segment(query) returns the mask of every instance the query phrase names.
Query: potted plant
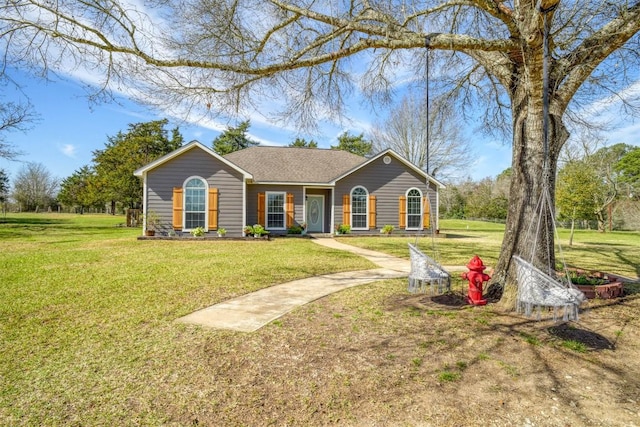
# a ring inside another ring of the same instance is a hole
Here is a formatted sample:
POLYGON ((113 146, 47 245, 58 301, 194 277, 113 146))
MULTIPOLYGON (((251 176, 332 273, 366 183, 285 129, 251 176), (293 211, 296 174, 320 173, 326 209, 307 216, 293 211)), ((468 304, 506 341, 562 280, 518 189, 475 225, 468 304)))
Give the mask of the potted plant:
POLYGON ((269 230, 268 232, 261 224, 254 224, 252 228, 253 230, 253 234, 255 238, 259 238, 265 235, 269 234, 269 230))
POLYGON ((394 231, 394 227, 393 225, 385 224, 380 231, 382 234, 389 235, 394 231))
POLYGON ((225 228, 219 228, 217 231, 218 238, 219 237, 223 237, 225 236, 227 231, 226 230, 225 228))
POLYGON ((203 237, 205 233, 205 229, 202 227, 196 227, 190 231, 191 235, 195 237, 203 237))
POLYGON ((160 217, 155 211, 152 210, 147 212, 145 216, 145 236, 154 236, 156 231, 160 226, 161 222, 160 217))
POLYGON ((243 231, 244 235, 248 237, 253 235, 254 234, 253 227, 250 225, 246 225, 245 227, 244 225, 243 231))

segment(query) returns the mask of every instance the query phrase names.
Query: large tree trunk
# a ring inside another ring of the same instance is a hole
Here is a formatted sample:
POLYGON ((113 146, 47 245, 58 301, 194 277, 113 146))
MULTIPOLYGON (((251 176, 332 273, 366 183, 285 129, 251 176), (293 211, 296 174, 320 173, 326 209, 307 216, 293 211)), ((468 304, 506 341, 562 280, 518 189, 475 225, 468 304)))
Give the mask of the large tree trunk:
MULTIPOLYGON (((511 53, 510 59, 513 66, 504 85, 510 93, 513 132, 512 163, 512 172, 509 196, 510 200, 502 246, 488 295, 492 299, 500 298, 500 307, 509 310, 514 309, 517 292, 515 277, 515 265, 512 261, 512 255, 519 255, 551 274, 555 269, 554 226, 554 214, 555 178, 559 151, 569 136, 562 119, 566 106, 556 92, 558 86, 550 71, 545 75, 546 68, 553 68, 551 57, 549 64, 545 64, 545 27, 548 32, 552 11, 547 15, 548 21, 535 9, 533 3, 522 10, 530 15, 531 21, 525 19, 520 27, 523 36, 519 50, 511 53), (525 23, 543 19, 542 25, 529 25, 525 23)), ((551 0, 547 3, 558 3, 551 0)))
POLYGON ((563 108, 553 102, 553 93, 550 93, 547 141, 545 145, 543 115, 543 86, 542 66, 543 58, 539 51, 531 50, 524 55, 523 62, 528 64, 522 68, 520 79, 513 87, 511 99, 513 131, 512 172, 510 191, 510 201, 502 247, 489 292, 490 298, 500 298, 500 305, 506 309, 514 309, 517 289, 515 278, 515 267, 511 260, 513 255, 520 255, 545 271, 555 271, 554 225, 555 205, 554 206, 556 169, 559 152, 569 135, 562 121, 563 108), (550 197, 542 202, 541 197, 546 188, 550 197))
POLYGON ((508 210, 504 237, 500 255, 493 278, 492 285, 489 289, 491 298, 500 297, 500 305, 506 309, 514 309, 517 289, 515 278, 515 267, 512 262, 512 255, 519 255, 533 263, 544 271, 555 271, 554 223, 555 207, 554 203, 555 189, 555 180, 558 152, 569 136, 561 120, 556 116, 551 115, 549 131, 549 151, 545 154, 541 120, 530 121, 528 115, 525 119, 526 111, 522 111, 516 115, 513 148, 512 173, 510 192, 511 201, 508 210), (550 198, 541 205, 541 198, 546 185, 550 198), (545 155, 548 168, 545 171, 545 155))

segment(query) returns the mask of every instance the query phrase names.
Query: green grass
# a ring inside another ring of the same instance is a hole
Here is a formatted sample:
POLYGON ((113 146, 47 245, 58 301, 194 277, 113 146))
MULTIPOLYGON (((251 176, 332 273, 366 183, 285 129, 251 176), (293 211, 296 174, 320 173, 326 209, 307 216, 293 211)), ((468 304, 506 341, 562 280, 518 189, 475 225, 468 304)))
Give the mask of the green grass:
MULTIPOLYGON (((196 422, 196 415, 229 422, 217 425, 243 424, 232 416, 239 410, 254 410, 254 422, 269 414, 277 425, 281 412, 290 417, 301 416, 297 397, 311 379, 323 385, 306 397, 316 405, 309 414, 334 402, 350 403, 350 389, 388 388, 390 384, 410 396, 414 381, 398 380, 402 374, 428 381, 423 374, 430 366, 445 366, 445 359, 457 361, 456 367, 439 369, 432 380, 443 382, 458 381, 467 367, 466 356, 478 353, 477 360, 503 360, 494 354, 495 350, 522 340, 507 340, 491 328, 495 318, 473 310, 449 311, 411 305, 404 300, 405 278, 356 287, 304 307, 252 335, 199 328, 175 322, 178 317, 238 295, 286 281, 324 273, 372 268, 373 264, 350 253, 328 249, 304 239, 275 239, 271 241, 185 241, 137 240, 140 230, 120 227, 124 217, 99 215, 19 214, 0 219, 0 425, 188 425, 196 422), (468 326, 485 328, 486 340, 471 342, 465 331, 468 326), (254 409, 266 402, 274 405, 271 411, 254 409)), ((502 230, 498 224, 443 222, 448 237, 436 240, 446 263, 465 265, 476 249, 485 261, 497 257, 502 230)), ((582 232, 569 253, 609 265, 612 272, 636 271, 640 243, 636 233, 615 235, 582 232)), ((408 239, 393 237, 349 238, 345 241, 406 257, 408 239)), ((517 377, 523 368, 517 359, 499 362, 507 376, 517 377)), ((331 409, 331 416, 343 418, 356 411, 358 400, 353 398, 354 408, 331 409)), ((305 419, 327 423, 327 417, 305 419)), ((383 405, 374 407, 371 413, 384 410, 383 405)), ((620 332, 625 324, 611 326, 620 332)), ((421 238, 421 246, 430 239, 421 238)))
POLYGON ((497 362, 505 371, 509 376, 513 377, 517 377, 520 375, 519 372, 518 368, 514 365, 501 361, 497 362))
POLYGON ((536 346, 541 345, 540 339, 530 334, 521 331, 520 335, 527 343, 536 346))
POLYGON ((19 214, 10 214, 0 216, 0 240, 7 241, 61 243, 74 243, 89 238, 102 240, 114 237, 137 236, 141 234, 141 229, 124 228, 125 217, 117 215, 86 215, 34 213, 23 213, 19 214))
POLYGON ((440 373, 439 372, 438 378, 440 382, 453 382, 457 381, 461 378, 461 374, 459 372, 455 372, 448 370, 446 370, 440 373))
MULTIPOLYGON (((136 395, 132 385, 146 383, 149 372, 162 372, 161 363, 182 363, 185 327, 174 322, 176 318, 226 299, 275 284, 314 275, 376 267, 368 261, 346 252, 328 249, 304 239, 275 239, 271 241, 139 241, 140 230, 117 227, 125 218, 102 215, 8 215, 0 224, 0 419, 11 424, 25 417, 49 424, 127 424, 124 396, 136 395), (58 418, 69 411, 68 405, 75 405, 73 413, 85 413, 83 421, 58 418)), ((162 424, 153 414, 142 409, 140 424, 162 424)))
POLYGON ((573 351, 580 353, 586 353, 587 351, 587 345, 579 341, 573 340, 563 340, 561 343, 562 347, 566 348, 573 351))
POLYGON ((431 255, 443 265, 465 265, 476 254, 480 255, 486 265, 494 265, 498 257, 504 231, 504 225, 477 221, 449 220, 441 220, 441 233, 439 237, 423 236, 417 238, 413 236, 401 236, 395 233, 388 237, 361 237, 351 236, 339 238, 346 243, 388 253, 401 257, 408 258, 407 243, 417 244, 426 253, 431 255))
MULTIPOLYGON (((429 236, 419 237, 392 235, 388 237, 344 237, 340 239, 346 243, 388 253, 401 257, 408 258, 407 243, 416 243, 426 253, 432 255, 443 265, 453 265, 464 266, 477 253, 486 265, 494 267, 499 257, 505 225, 480 221, 454 220, 440 220, 441 236, 433 238, 429 236)), ((559 263, 563 255, 567 265, 588 270, 597 270, 634 278, 640 277, 640 232, 610 232, 602 233, 592 230, 576 230, 572 246, 568 245, 569 229, 558 229, 560 250, 556 249, 559 263)))

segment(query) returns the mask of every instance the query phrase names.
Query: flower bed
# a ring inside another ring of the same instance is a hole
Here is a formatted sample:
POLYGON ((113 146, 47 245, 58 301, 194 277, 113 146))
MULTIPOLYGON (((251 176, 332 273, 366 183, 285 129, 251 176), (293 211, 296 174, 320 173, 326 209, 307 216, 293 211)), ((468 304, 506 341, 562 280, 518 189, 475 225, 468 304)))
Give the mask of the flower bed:
POLYGON ((569 273, 572 282, 579 290, 583 292, 586 298, 591 299, 595 298, 608 299, 616 298, 622 296, 624 289, 623 284, 619 277, 614 275, 600 272, 588 272, 576 269, 571 269, 569 273))

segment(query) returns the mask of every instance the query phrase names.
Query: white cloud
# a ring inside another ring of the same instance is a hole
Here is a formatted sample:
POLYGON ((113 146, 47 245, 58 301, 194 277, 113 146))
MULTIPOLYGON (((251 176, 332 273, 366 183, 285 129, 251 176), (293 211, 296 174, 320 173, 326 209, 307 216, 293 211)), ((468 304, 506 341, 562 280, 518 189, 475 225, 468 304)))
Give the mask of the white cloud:
POLYGON ((612 114, 612 111, 616 111, 621 105, 622 100, 629 101, 635 99, 640 96, 640 80, 637 80, 626 88, 615 94, 607 97, 604 97, 594 102, 586 108, 586 112, 592 116, 597 117, 603 114, 612 114))
POLYGON ((72 144, 62 144, 64 145, 58 147, 61 152, 66 156, 72 158, 76 158, 77 147, 76 147, 72 144))
POLYGON ((640 122, 635 123, 624 123, 619 125, 615 130, 608 134, 608 140, 612 143, 623 143, 633 145, 640 146, 640 122))
MULTIPOLYGON (((285 121, 280 122, 273 120, 284 107, 285 94, 279 99, 265 98, 252 100, 258 111, 245 111, 242 119, 227 116, 223 114, 210 116, 207 107, 189 104, 186 100, 183 106, 165 102, 162 97, 149 90, 146 82, 137 83, 134 79, 126 79, 120 82, 110 81, 105 85, 115 96, 124 98, 149 106, 154 113, 206 129, 221 132, 243 119, 249 119, 251 123, 251 138, 265 145, 283 145, 293 140, 300 132, 293 123, 285 121)), ((160 14, 146 7, 144 0, 123 0, 128 5, 127 9, 139 30, 140 42, 161 56, 172 57, 173 53, 160 41, 164 39, 159 33, 165 28, 167 23, 160 14)), ((345 129, 353 133, 367 132, 371 126, 370 119, 367 114, 363 114, 358 106, 349 106, 347 110, 350 120, 344 119, 345 123, 335 123, 335 118, 327 111, 317 111, 317 118, 320 130, 319 134, 321 141, 328 138, 335 139, 334 134, 339 136, 345 129)), ((62 61, 56 64, 55 71, 66 78, 98 89, 103 88, 108 78, 105 69, 93 64, 77 64, 72 57, 64 57, 62 61)), ((410 69, 398 68, 395 79, 404 83, 415 78, 410 69)), ((70 145, 57 147, 66 156, 74 158, 76 148, 70 145)), ((356 84, 355 92, 352 96, 354 105, 362 97, 356 84)), ((129 115, 146 120, 141 114, 133 111, 123 111, 129 115)), ((163 73, 152 77, 159 82, 164 82, 163 73)), ((193 77, 186 72, 185 80, 193 77)), ((179 74, 179 70, 172 71, 179 74)), ((53 19, 52 15, 46 18, 53 19)))

